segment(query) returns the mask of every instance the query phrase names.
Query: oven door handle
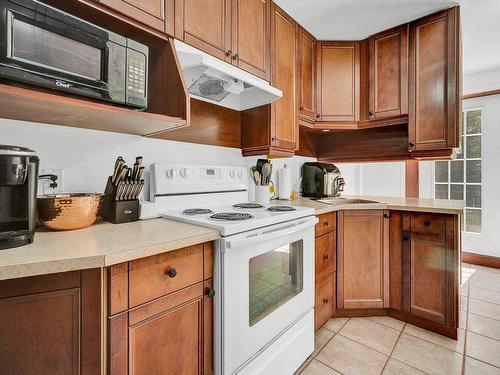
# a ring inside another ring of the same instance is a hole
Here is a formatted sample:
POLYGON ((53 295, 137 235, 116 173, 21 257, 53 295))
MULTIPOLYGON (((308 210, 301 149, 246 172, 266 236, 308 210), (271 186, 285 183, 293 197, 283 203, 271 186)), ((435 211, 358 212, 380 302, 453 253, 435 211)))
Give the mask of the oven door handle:
POLYGON ((255 234, 253 233, 248 235, 244 237, 226 241, 225 246, 226 249, 234 249, 244 247, 251 244, 252 245, 259 242, 266 241, 271 239, 275 239, 279 237, 287 236, 298 232, 304 229, 315 226, 319 222, 318 218, 314 217, 314 218, 284 227, 282 227, 272 230, 263 230, 255 234))

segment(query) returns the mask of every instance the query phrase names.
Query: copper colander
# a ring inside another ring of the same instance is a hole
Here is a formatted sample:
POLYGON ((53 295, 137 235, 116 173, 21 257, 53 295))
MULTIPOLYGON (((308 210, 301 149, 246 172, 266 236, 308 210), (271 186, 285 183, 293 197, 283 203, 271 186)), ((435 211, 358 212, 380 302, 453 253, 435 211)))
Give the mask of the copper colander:
POLYGON ((84 228, 90 226, 96 222, 100 212, 103 194, 93 193, 73 193, 69 194, 45 195, 37 197, 37 206, 38 216, 41 223, 48 228, 54 230, 71 230, 84 228))

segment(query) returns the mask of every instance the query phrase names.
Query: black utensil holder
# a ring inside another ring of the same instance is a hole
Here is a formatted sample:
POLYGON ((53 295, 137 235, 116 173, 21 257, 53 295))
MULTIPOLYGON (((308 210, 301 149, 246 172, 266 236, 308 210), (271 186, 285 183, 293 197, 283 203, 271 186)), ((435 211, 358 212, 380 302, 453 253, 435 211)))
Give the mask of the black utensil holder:
POLYGON ((116 200, 116 188, 111 181, 111 177, 109 177, 107 181, 101 215, 105 220, 115 224, 137 221, 139 218, 139 199, 129 200, 122 200, 120 201, 116 200))

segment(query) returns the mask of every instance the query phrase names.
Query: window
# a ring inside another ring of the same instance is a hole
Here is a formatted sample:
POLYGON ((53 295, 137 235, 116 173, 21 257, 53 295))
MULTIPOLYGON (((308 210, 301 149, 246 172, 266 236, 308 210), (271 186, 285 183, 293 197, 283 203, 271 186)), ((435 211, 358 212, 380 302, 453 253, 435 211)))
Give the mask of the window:
POLYGON ((481 232, 482 218, 482 213, 481 154, 481 109, 473 109, 464 111, 463 116, 463 133, 462 137, 461 148, 455 160, 447 161, 435 161, 435 199, 452 199, 465 201, 465 213, 464 217, 465 231, 479 233, 481 232))

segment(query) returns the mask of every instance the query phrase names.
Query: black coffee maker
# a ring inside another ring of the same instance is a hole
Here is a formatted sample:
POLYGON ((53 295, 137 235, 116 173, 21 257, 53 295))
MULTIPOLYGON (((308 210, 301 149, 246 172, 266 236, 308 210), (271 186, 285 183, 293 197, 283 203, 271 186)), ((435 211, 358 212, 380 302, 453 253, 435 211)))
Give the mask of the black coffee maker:
POLYGON ((25 245, 33 242, 34 236, 37 187, 37 180, 39 164, 39 160, 34 151, 26 148, 14 146, 0 145, 0 249, 5 249, 25 245))

